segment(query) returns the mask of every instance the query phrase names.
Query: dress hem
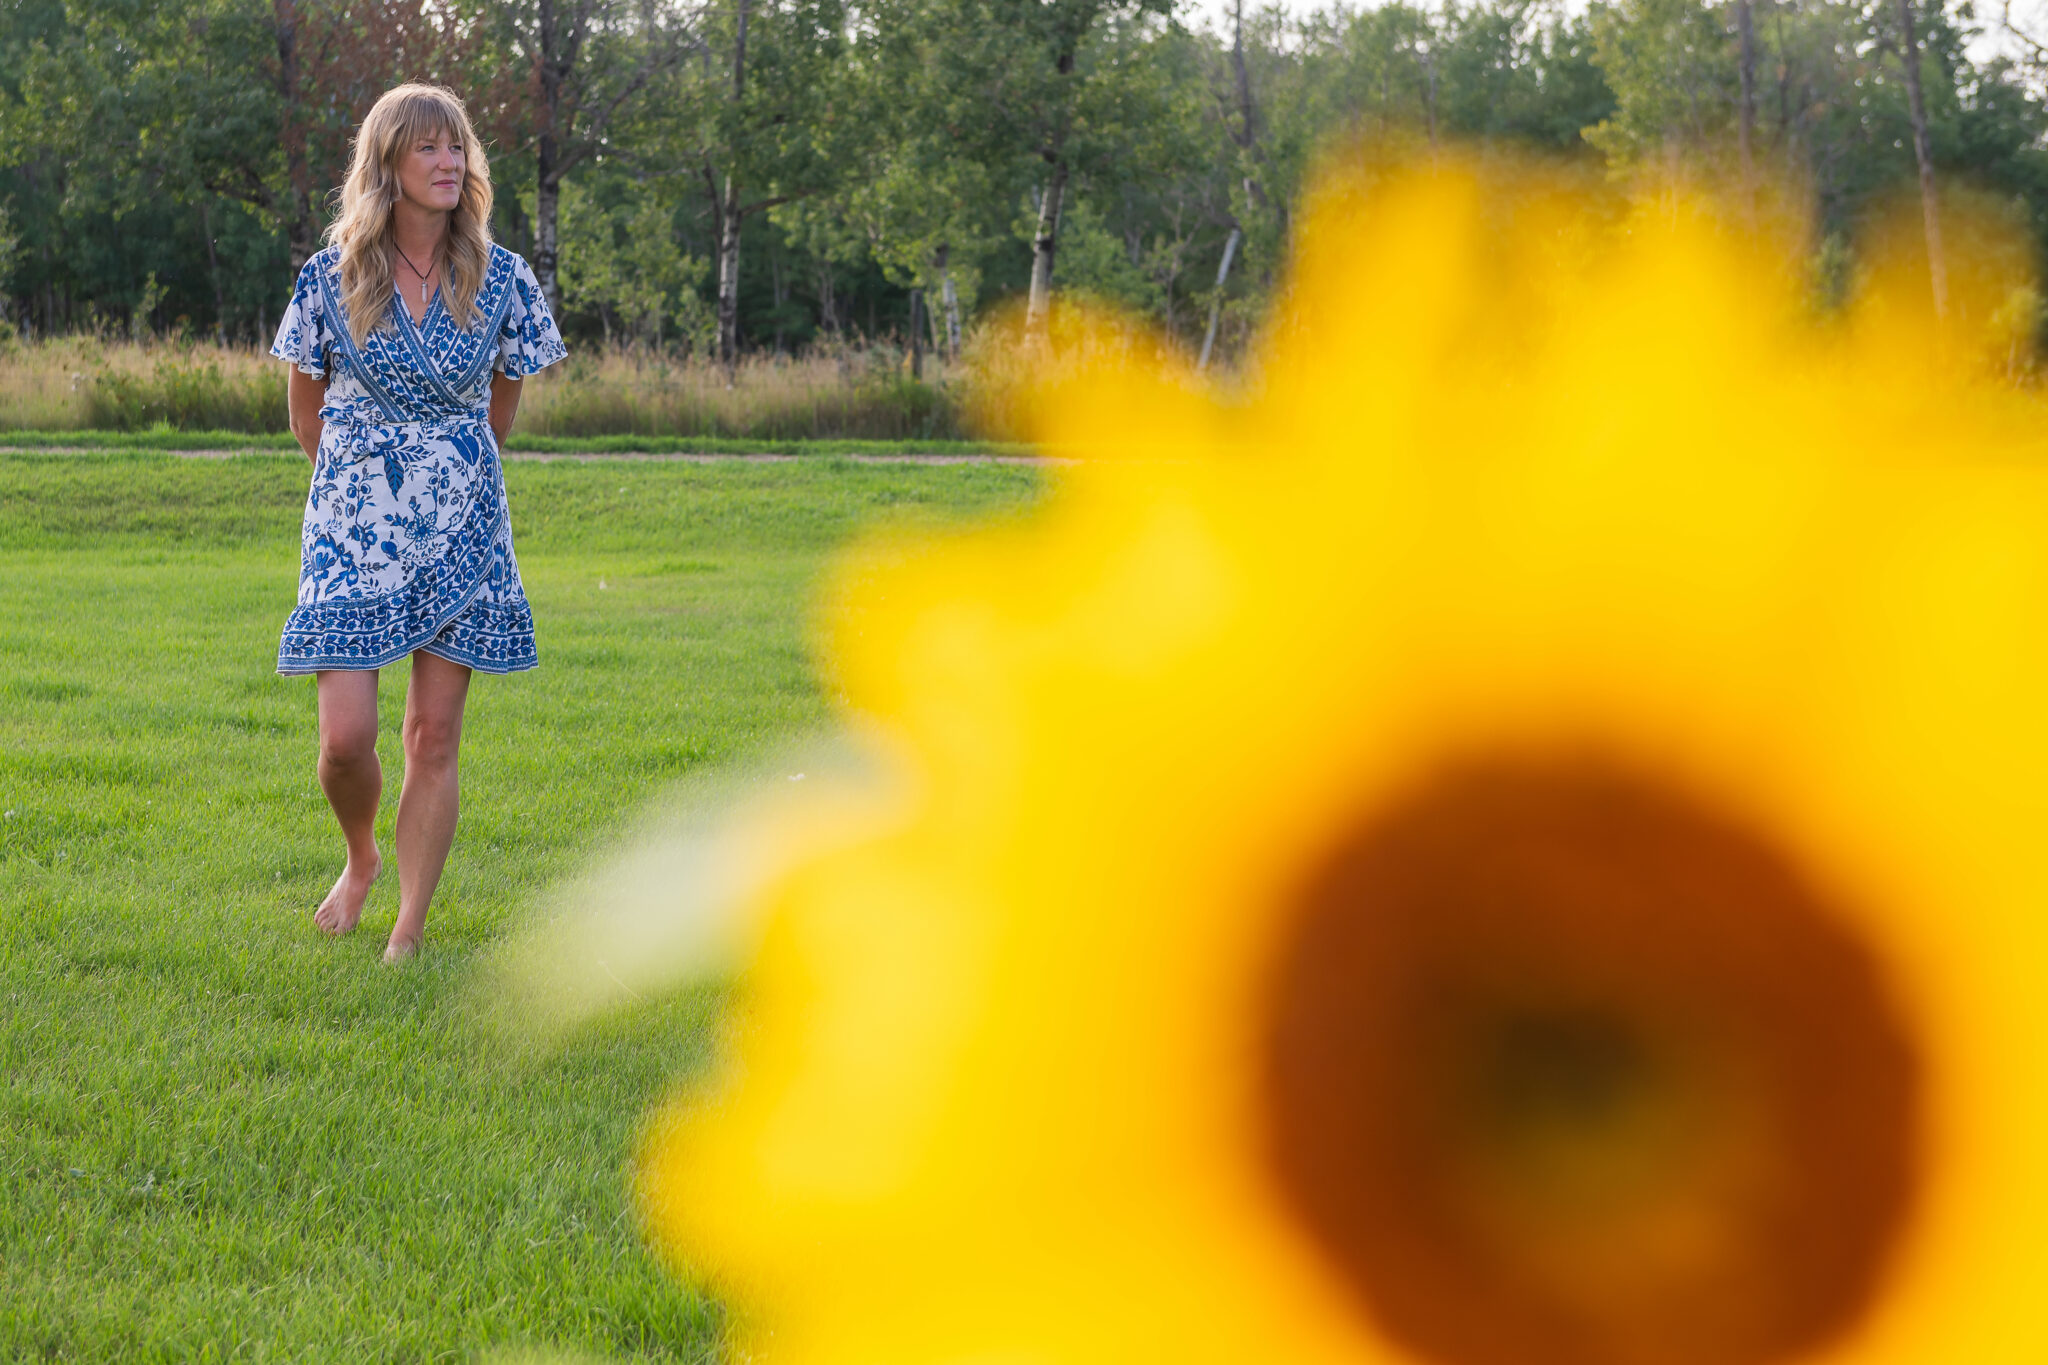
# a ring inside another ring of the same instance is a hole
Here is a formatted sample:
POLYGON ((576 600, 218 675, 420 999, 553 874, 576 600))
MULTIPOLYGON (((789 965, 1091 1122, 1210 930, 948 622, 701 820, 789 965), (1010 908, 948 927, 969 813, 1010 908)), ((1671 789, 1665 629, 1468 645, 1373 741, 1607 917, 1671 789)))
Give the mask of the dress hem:
POLYGON ((537 656, 516 663, 504 664, 482 661, 481 656, 464 657, 459 651, 444 647, 438 648, 430 644, 421 646, 420 651, 469 668, 474 671, 497 676, 532 670, 538 666, 539 661, 537 656))
MULTIPOLYGON (((277 672, 279 676, 305 676, 324 671, 375 671, 426 647, 473 604, 489 580, 489 572, 480 572, 457 604, 413 641, 397 649, 384 651, 367 661, 337 656, 316 656, 313 660, 293 659, 293 665, 311 664, 287 669, 281 652, 277 672)), ((494 544, 510 515, 501 495, 498 513, 490 534, 482 539, 487 545, 494 544)), ((520 669, 484 667, 461 659, 450 659, 480 671, 498 673, 516 671, 520 669)))
POLYGON ((460 657, 451 651, 422 644, 372 663, 351 659, 322 659, 290 668, 278 667, 275 675, 285 677, 302 677, 328 671, 371 672, 378 671, 413 653, 422 652, 468 667, 477 672, 500 676, 531 670, 538 667, 539 661, 537 657, 513 664, 486 663, 475 657, 460 657))

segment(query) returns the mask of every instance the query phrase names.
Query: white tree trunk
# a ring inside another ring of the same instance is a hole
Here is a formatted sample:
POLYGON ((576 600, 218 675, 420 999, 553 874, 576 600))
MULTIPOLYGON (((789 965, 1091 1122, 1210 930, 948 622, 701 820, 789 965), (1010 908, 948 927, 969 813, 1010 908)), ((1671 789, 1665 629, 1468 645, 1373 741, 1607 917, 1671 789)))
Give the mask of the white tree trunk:
POLYGON ((538 182, 536 188, 533 268, 551 312, 560 317, 558 228, 559 210, 559 182, 545 175, 538 182))
POLYGON ((942 275, 941 289, 945 316, 947 356, 949 362, 957 361, 961 336, 960 310, 957 290, 949 271, 942 275))
POLYGON ((739 211, 739 189, 731 176, 726 176, 719 226, 717 315, 720 359, 728 369, 728 384, 738 361, 738 306, 741 215, 739 211))
POLYGON ((1043 333, 1048 323, 1058 224, 1068 168, 1063 156, 1054 160, 1053 174, 1041 198, 1027 305, 1026 334, 1037 336, 1043 333))
POLYGON ((948 363, 957 360, 960 330, 958 296, 949 268, 950 245, 941 242, 933 251, 933 265, 939 277, 944 329, 943 341, 939 335, 940 318, 934 315, 932 322, 935 348, 942 345, 948 363))
POLYGON ((1220 263, 1207 331, 1198 363, 1198 370, 1205 370, 1210 361, 1219 325, 1224 289, 1241 234, 1239 229, 1233 228, 1227 239, 1225 249, 1220 263))
POLYGON ((1897 0, 1902 28, 1901 56, 1909 99, 1909 109, 1923 210, 1923 222, 1936 318, 1945 317, 1947 309, 1947 282, 1921 77, 1919 54, 1914 28, 1912 0, 1897 0))
POLYGON ((1752 148, 1755 120, 1755 82, 1756 52, 1751 0, 1738 0, 1736 8, 1739 44, 1739 69, 1740 107, 1738 125, 1738 142, 1743 203, 1749 227, 1754 230, 1756 226, 1756 199, 1752 148))

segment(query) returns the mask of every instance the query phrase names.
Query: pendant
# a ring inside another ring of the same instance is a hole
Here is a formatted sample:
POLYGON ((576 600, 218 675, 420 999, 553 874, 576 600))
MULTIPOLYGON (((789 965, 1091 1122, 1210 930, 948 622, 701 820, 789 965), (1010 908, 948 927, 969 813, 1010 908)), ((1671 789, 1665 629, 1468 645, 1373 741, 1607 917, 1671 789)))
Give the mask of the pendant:
POLYGON ((423 305, 428 302, 427 287, 425 280, 420 282, 420 300, 423 305))

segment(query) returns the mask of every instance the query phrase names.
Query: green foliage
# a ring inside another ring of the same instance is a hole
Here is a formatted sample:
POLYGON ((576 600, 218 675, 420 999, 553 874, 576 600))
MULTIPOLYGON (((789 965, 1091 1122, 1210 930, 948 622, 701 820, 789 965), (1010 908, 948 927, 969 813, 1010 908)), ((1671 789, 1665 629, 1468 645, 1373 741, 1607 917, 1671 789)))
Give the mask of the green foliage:
POLYGON ((560 223, 562 302, 566 311, 595 313, 609 342, 615 321, 627 337, 643 339, 658 348, 672 338, 685 350, 707 351, 715 342, 716 320, 697 287, 706 276, 705 262, 682 251, 672 230, 673 209, 645 185, 615 176, 600 182, 617 191, 608 206, 577 181, 564 185, 560 223))
POLYGON ((1148 254, 1145 241, 1114 237, 1090 203, 1083 202, 1067 215, 1062 227, 1064 240, 1060 249, 1060 275, 1069 291, 1139 315, 1157 313, 1164 301, 1163 282, 1145 269, 1150 262, 1156 269, 1159 249, 1155 244, 1148 254))
POLYGON ((689 433, 738 440, 789 441, 830 437, 875 440, 957 438, 962 432, 962 419, 948 393, 938 386, 902 376, 890 375, 833 387, 832 391, 771 395, 744 407, 695 401, 689 392, 643 395, 615 387, 571 386, 530 425, 535 435, 572 440, 640 429, 656 435, 689 433))
POLYGON ((1587 140, 1618 166, 1628 167, 1665 157, 1694 159, 1723 150, 1733 125, 1739 79, 1735 41, 1725 21, 1724 7, 1702 5, 1696 0, 1621 0, 1593 12, 1590 20, 1596 59, 1616 100, 1613 114, 1588 131, 1587 140))
POLYGON ((176 429, 274 433, 286 425, 286 384, 282 366, 229 374, 217 359, 171 350, 159 354, 147 375, 102 367, 92 378, 86 406, 89 426, 127 432, 162 426, 176 429))
MULTIPOLYGON (((1834 292, 1900 195, 1918 192, 1894 0, 1756 0, 1753 153, 1756 190, 1780 218, 1795 226, 1810 221, 1834 292)), ((1613 112, 1585 134, 1619 176, 1639 181, 1732 186, 1739 176, 1740 58, 1731 0, 1705 7, 1690 0, 1621 0, 1590 13, 1595 59, 1615 100, 1613 112)), ((1975 65, 1967 55, 1971 10, 1923 2, 1916 20, 1931 142, 1940 177, 1952 187, 1991 189, 2021 210, 2038 252, 2048 241, 2048 116, 2025 75, 2002 58, 1975 65)))
MULTIPOLYGON (((1625 186, 1735 185, 1742 111, 1736 0, 1517 0, 1250 8, 1205 27, 1161 0, 747 0, 696 8, 671 0, 557 0, 558 20, 587 36, 564 75, 553 165, 568 165, 558 222, 563 319, 575 344, 610 341, 694 356, 712 346, 723 279, 741 350, 785 354, 861 341, 907 346, 913 291, 924 290, 930 341, 946 350, 948 293, 966 330, 1025 291, 1044 191, 1064 179, 1052 283, 1136 310, 1192 349, 1218 306, 1226 351, 1250 336, 1284 267, 1298 199, 1323 155, 1362 144, 1421 156, 1450 143, 1531 150, 1605 170, 1625 186), (1216 277, 1231 234, 1242 241, 1228 281, 1216 277)), ((161 0, 23 0, 0 15, 0 313, 35 336, 87 329, 267 341, 297 256, 313 242, 354 121, 397 72, 444 77, 463 90, 492 144, 500 236, 531 255, 543 120, 531 74, 540 58, 538 9, 473 0, 161 0), (279 55, 288 36, 300 57, 298 85, 286 83, 279 55)), ((1856 259, 1894 196, 1915 183, 1893 0, 1750 0, 1756 46, 1749 186, 1778 224, 1856 259)), ((2048 128, 2038 71, 1969 55, 1985 20, 1961 0, 1915 0, 1934 159, 1944 184, 1986 191, 2015 205, 2038 254, 2048 242, 2048 128)), ((613 394, 585 399, 579 430, 626 410, 613 394)))
MULTIPOLYGON (((11 274, 22 249, 22 238, 6 206, 0 203, 0 278, 5 278, 11 274)), ((0 317, 0 321, 5 321, 4 317, 0 317)))

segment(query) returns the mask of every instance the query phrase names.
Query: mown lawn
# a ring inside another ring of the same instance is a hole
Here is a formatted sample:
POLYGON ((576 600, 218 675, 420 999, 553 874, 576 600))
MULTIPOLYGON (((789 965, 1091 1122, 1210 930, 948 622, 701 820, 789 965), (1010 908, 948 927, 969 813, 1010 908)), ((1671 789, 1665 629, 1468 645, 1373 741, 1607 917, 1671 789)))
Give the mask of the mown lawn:
MULTIPOLYGON (((465 730, 462 824, 419 961, 394 971, 377 960, 396 907, 396 875, 380 882, 358 934, 332 943, 308 917, 339 868, 339 840, 314 779, 314 686, 273 675, 277 630, 294 594, 304 461, 270 453, 214 462, 117 453, 0 458, 0 1360, 461 1360, 533 1346, 579 1358, 707 1359, 720 1350, 720 1309, 673 1279, 643 1246, 627 1191, 631 1153, 647 1104, 701 1059, 718 1000, 708 990, 644 1003, 538 1055, 511 1056, 474 1007, 484 956, 632 810, 682 773, 742 758, 825 715, 804 651, 806 598, 825 555, 859 524, 886 515, 971 516, 1027 502, 1038 482, 1031 470, 983 465, 561 463, 510 467, 514 527, 543 652, 538 672, 476 682, 465 730)), ((404 667, 384 675, 385 847, 398 791, 404 667)))

